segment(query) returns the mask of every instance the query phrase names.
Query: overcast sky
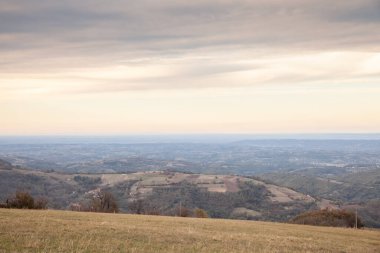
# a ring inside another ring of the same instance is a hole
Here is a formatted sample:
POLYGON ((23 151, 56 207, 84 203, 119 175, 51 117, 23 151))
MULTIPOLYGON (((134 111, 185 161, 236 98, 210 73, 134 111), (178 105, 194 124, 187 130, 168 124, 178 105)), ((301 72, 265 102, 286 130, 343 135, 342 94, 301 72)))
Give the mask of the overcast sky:
POLYGON ((338 0, 334 1, 266 0, 206 0, 180 1, 62 0, 58 1, 40 0, 0 0, 0 135, 69 134, 197 133, 303 133, 380 132, 380 0, 338 0))

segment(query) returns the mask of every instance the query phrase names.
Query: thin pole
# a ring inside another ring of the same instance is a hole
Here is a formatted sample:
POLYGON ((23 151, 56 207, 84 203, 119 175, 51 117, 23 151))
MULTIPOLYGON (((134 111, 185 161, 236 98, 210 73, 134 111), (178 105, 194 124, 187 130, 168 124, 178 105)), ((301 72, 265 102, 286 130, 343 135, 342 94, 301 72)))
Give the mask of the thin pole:
POLYGON ((357 209, 356 207, 355 218, 355 227, 357 230, 358 226, 358 222, 357 213, 357 209))

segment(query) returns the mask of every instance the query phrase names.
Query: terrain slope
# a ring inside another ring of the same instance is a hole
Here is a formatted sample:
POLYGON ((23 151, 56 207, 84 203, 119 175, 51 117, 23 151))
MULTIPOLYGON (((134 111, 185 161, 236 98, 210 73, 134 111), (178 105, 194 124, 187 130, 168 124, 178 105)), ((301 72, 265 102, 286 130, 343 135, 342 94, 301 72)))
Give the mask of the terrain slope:
POLYGON ((307 210, 324 207, 324 202, 308 195, 290 189, 265 182, 257 178, 246 177, 234 175, 211 175, 187 173, 168 171, 151 171, 130 173, 94 174, 71 174, 55 172, 46 172, 19 168, 14 166, 6 169, 0 169, 0 201, 4 202, 18 190, 30 192, 33 196, 47 198, 49 208, 56 209, 69 209, 73 205, 79 205, 84 206, 90 196, 101 189, 112 192, 118 202, 121 212, 138 212, 132 208, 138 199, 142 204, 143 213, 150 214, 157 213, 167 215, 175 215, 179 205, 191 210, 198 208, 206 210, 209 216, 215 218, 229 218, 280 221, 286 221, 307 210))
POLYGON ((375 230, 359 230, 339 228, 317 227, 266 222, 211 219, 203 219, 125 214, 105 214, 47 210, 43 211, 0 209, 0 252, 177 252, 298 252, 380 252, 380 232, 375 230))

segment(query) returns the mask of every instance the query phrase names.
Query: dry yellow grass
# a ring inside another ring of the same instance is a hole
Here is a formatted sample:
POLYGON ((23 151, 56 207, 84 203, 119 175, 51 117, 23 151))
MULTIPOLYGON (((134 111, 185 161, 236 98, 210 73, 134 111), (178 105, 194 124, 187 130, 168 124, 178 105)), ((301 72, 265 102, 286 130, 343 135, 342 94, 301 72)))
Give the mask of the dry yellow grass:
POLYGON ((226 220, 170 217, 115 214, 83 213, 63 211, 14 210, 0 209, 0 252, 176 252, 304 252, 380 252, 380 232, 376 231, 335 228, 316 227, 275 223, 226 220))

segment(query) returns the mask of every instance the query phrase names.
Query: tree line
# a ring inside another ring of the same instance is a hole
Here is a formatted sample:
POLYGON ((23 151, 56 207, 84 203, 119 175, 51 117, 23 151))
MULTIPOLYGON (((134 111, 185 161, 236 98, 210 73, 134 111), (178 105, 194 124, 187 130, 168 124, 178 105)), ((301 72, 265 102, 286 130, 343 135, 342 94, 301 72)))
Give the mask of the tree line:
POLYGON ((32 195, 25 191, 17 191, 14 196, 11 197, 6 200, 5 203, 0 203, 0 208, 8 208, 27 209, 47 209, 48 200, 47 199, 42 197, 36 198, 35 199, 32 195))

